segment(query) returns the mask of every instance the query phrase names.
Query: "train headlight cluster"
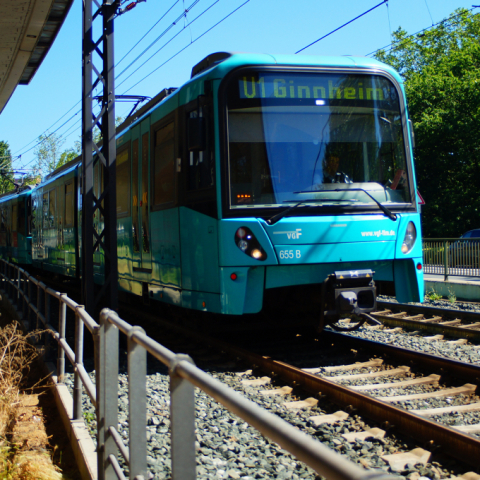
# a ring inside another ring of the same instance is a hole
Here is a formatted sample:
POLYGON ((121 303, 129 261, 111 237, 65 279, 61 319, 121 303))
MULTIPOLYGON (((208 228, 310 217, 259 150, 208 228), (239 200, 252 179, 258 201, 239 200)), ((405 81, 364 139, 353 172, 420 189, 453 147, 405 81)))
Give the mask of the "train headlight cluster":
POLYGON ((410 252, 412 249, 415 243, 417 235, 415 226, 413 222, 409 222, 407 226, 407 228, 401 249, 402 253, 406 254, 410 252))
POLYGON ((246 227, 241 227, 236 230, 235 236, 235 242, 239 249, 243 251, 246 254, 257 260, 263 261, 267 259, 267 255, 254 235, 250 229, 246 227))

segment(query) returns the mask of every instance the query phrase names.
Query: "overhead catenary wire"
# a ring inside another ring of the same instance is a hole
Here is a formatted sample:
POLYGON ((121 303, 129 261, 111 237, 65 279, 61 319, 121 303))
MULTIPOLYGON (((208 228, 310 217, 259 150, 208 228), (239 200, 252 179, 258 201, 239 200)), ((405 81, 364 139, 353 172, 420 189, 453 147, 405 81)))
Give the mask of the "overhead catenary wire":
MULTIPOLYGON (((405 37, 402 41, 411 38, 435 27, 443 23, 445 23, 458 17, 464 14, 461 12, 440 21, 435 24, 418 31, 405 37)), ((386 51, 388 51, 397 46, 400 42, 393 42, 388 45, 384 47, 375 50, 367 54, 366 56, 374 55, 376 53, 383 50, 390 49, 386 51)), ((471 14, 472 11, 477 8, 480 8, 480 5, 473 5, 471 9, 466 10, 471 14)))
MULTIPOLYGON (((121 72, 114 78, 118 79, 121 76, 139 60, 147 51, 151 48, 165 35, 173 28, 177 25, 180 20, 185 17, 188 12, 196 5, 201 1, 199 0, 195 0, 189 7, 182 12, 182 14, 177 17, 158 37, 141 53, 121 72)), ((181 30, 185 29, 185 27, 181 30)), ((139 68, 141 68, 142 64, 139 68)))
POLYGON ((432 23, 432 27, 434 23, 432 15, 429 7, 428 4, 427 0, 425 0, 425 2, 430 18, 432 23))
POLYGON ((366 11, 349 21, 340 26, 327 34, 318 39, 306 46, 294 53, 297 54, 303 51, 324 39, 334 33, 345 27, 351 23, 355 21, 374 10, 384 4, 388 3, 388 0, 383 0, 382 2, 373 7, 366 11))
MULTIPOLYGON (((182 33, 185 31, 186 27, 185 26, 171 38, 161 47, 138 67, 136 71, 132 73, 116 86, 117 88, 123 84, 141 68, 146 64, 165 47, 182 33)), ((191 25, 200 18, 214 6, 221 1, 220 0, 216 0, 201 13, 191 21, 189 25, 191 25)), ((132 86, 127 90, 122 95, 131 90, 132 86)), ((174 56, 186 49, 184 48, 178 52, 174 56)), ((193 44, 197 39, 192 41, 188 45, 193 44)), ((140 81, 142 81, 150 75, 149 74, 140 81)), ((229 16, 230 14, 225 17, 219 23, 229 16)), ((209 31, 207 31, 198 38, 199 38, 209 31)), ((133 86, 135 86, 141 82, 139 82, 133 86)))
MULTIPOLYGON (((163 63, 149 73, 140 80, 135 84, 121 94, 126 93, 139 84, 155 72, 161 68, 193 44, 198 40, 215 28, 219 25, 225 20, 235 13, 248 3, 251 1, 247 0, 246 1, 224 17, 214 25, 207 30, 192 41, 173 55, 163 63)), ((194 22, 192 21, 190 24, 194 22)))
POLYGON ((149 33, 153 30, 174 7, 176 4, 180 2, 180 0, 176 0, 172 6, 161 16, 159 20, 157 20, 154 24, 132 47, 117 63, 116 66, 120 65, 121 62, 139 45, 143 39, 145 39, 149 33))
MULTIPOLYGON (((18 160, 23 154, 27 153, 35 148, 48 139, 51 134, 55 133, 67 123, 73 119, 79 113, 81 113, 81 109, 80 109, 64 123, 53 132, 46 136, 43 140, 39 141, 37 139, 44 135, 54 126, 60 121, 79 104, 82 102, 80 100, 68 110, 48 128, 43 132, 14 153, 16 155, 15 160, 18 160), (34 142, 38 142, 32 147, 26 150, 23 150, 34 142), (22 152, 21 153, 17 155, 18 152, 22 152)), ((117 67, 131 52, 160 22, 172 9, 181 0, 176 0, 174 3, 161 17, 136 43, 120 60, 116 65, 117 67)), ((29 162, 31 164, 33 160, 29 162)), ((184 13, 183 11, 182 17, 184 13)))
MULTIPOLYGON (((57 120, 48 128, 44 131, 41 135, 45 134, 47 132, 60 121, 82 101, 79 101, 68 110, 57 120)), ((25 145, 21 148, 14 152, 15 155, 22 150, 27 147, 32 143, 36 141, 38 137, 36 137, 36 138, 25 145)), ((24 152, 18 156, 21 156, 24 152)), ((76 115, 79 111, 77 111, 76 115)))

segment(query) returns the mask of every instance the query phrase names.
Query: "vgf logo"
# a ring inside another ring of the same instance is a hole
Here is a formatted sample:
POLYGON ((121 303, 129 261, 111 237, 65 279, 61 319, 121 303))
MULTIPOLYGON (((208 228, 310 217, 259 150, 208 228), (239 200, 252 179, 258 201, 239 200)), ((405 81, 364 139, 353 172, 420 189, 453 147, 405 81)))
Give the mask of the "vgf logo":
POLYGON ((299 239, 302 234, 302 229, 300 228, 298 228, 294 231, 278 231, 273 233, 276 234, 286 234, 288 239, 299 239))
POLYGON ((288 232, 284 232, 287 234, 287 238, 290 239, 299 239, 302 234, 301 231, 301 229, 297 229, 294 231, 288 232))

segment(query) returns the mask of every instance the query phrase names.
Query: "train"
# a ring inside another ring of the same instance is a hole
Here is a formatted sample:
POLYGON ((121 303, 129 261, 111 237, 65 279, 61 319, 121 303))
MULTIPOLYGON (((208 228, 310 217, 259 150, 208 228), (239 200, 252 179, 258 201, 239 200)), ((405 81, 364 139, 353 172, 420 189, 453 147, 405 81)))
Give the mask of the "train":
MULTIPOLYGON (((227 53, 212 53, 192 68, 191 78, 180 88, 164 89, 116 129, 117 240, 119 293, 131 293, 145 302, 156 301, 194 311, 212 312, 230 320, 271 310, 315 319, 319 326, 334 325, 344 316, 365 316, 375 308, 378 292, 395 295, 399 302, 423 302, 424 295, 420 210, 413 160, 413 133, 401 77, 389 66, 369 58, 227 53)), ((81 277, 82 162, 79 157, 46 176, 38 185, 0 196, 0 255, 8 260, 67 277, 81 277)), ((94 254, 95 283, 102 284, 104 275, 104 253, 98 249, 94 254)), ((103 175, 98 161, 94 173, 94 188, 97 199, 102 189, 103 175)), ((93 226, 100 231, 104 220, 97 211, 93 226)))

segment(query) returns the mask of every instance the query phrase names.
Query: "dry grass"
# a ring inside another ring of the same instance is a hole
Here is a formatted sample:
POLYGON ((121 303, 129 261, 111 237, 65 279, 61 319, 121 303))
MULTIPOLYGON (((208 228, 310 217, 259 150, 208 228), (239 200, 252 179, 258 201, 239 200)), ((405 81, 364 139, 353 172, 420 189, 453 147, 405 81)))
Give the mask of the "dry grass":
POLYGON ((22 389, 31 365, 37 355, 35 348, 29 343, 29 339, 39 332, 24 335, 18 323, 14 322, 0 329, 0 480, 31 480, 35 479, 56 480, 63 478, 61 474, 51 461, 48 438, 45 431, 42 411, 38 404, 38 395, 22 393, 22 389))

